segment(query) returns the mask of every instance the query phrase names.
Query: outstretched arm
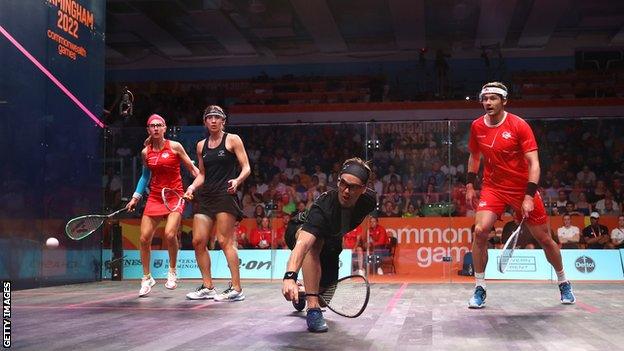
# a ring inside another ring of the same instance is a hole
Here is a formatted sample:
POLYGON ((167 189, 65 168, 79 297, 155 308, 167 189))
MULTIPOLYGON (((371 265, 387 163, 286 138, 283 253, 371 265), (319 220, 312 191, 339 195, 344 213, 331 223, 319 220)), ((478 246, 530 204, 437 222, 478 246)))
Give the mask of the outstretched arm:
MULTIPOLYGON (((288 261, 286 271, 298 273, 303 264, 304 260, 307 254, 316 242, 316 237, 310 233, 300 229, 298 232, 297 241, 295 246, 292 251, 288 261)), ((284 279, 283 282, 282 292, 285 298, 290 301, 293 300, 298 302, 298 298, 299 290, 295 279, 284 279)), ((318 284, 318 278, 317 280, 317 286, 318 284)))

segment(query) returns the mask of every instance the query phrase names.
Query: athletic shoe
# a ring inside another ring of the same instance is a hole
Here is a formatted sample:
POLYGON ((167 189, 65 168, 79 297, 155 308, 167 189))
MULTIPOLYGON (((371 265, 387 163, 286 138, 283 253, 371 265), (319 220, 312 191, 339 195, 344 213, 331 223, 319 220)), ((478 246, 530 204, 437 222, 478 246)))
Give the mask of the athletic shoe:
POLYGON ((477 286, 474 293, 469 302, 469 306, 468 307, 472 309, 479 309, 484 307, 485 305, 486 293, 485 289, 481 286, 477 286))
POLYGON ((165 283, 165 287, 168 289, 172 290, 177 288, 177 275, 175 271, 173 272, 169 271, 168 274, 167 278, 167 282, 165 283))
POLYGON ((561 295, 561 303, 564 304, 574 304, 576 300, 574 293, 573 294, 571 283, 568 281, 566 281, 560 284, 559 283, 559 288, 561 295))
POLYGON ((186 298, 192 300, 213 299, 217 296, 218 293, 214 287, 210 289, 205 287, 203 284, 198 288, 197 287, 196 291, 186 294, 186 298))
POLYGON ((378 275, 382 275, 384 274, 382 268, 380 267, 377 268, 377 273, 378 275))
POLYGON ((149 278, 143 277, 141 281, 141 287, 139 293, 139 297, 143 297, 147 295, 151 292, 152 288, 156 283, 151 274, 149 278))
POLYGON ((317 333, 328 332, 328 327, 323 316, 322 312, 320 308, 312 308, 308 309, 306 319, 308 331, 317 333))
POLYGON ((240 292, 233 289, 231 282, 230 281, 229 287, 220 294, 216 295, 214 298, 215 301, 224 302, 228 302, 241 301, 245 299, 245 297, 241 290, 240 292))

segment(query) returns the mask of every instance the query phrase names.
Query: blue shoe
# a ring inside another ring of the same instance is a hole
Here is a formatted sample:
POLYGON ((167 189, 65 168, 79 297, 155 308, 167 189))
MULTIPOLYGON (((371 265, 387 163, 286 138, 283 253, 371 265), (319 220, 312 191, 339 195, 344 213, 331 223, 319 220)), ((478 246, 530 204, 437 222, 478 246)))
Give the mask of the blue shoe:
POLYGON ((477 286, 474 293, 469 302, 469 306, 467 306, 471 309, 479 309, 484 307, 485 305, 486 293, 485 289, 481 286, 477 286))
POLYGON ((574 304, 576 300, 574 293, 573 293, 571 285, 569 281, 567 281, 560 284, 559 283, 559 288, 561 295, 561 303, 564 304, 574 304))
POLYGON ((325 321, 320 308, 311 308, 313 309, 308 309, 306 319, 307 325, 308 327, 308 331, 317 333, 328 332, 328 327, 325 321))

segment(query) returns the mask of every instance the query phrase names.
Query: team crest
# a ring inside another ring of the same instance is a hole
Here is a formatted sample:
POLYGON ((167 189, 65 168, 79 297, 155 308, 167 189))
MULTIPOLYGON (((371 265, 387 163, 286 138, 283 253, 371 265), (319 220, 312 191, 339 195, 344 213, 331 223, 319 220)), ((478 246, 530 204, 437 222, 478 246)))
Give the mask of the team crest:
POLYGON ((217 156, 220 157, 224 157, 225 155, 225 151, 223 150, 219 150, 217 156))
POLYGON ((488 204, 484 201, 480 201, 478 205, 478 207, 484 207, 488 204))
POLYGON ((165 152, 161 155, 162 158, 167 159, 169 157, 169 153, 165 152))
POLYGON ((511 138, 512 136, 510 132, 506 131, 504 132, 503 132, 501 136, 502 136, 502 138, 506 139, 506 140, 511 138))

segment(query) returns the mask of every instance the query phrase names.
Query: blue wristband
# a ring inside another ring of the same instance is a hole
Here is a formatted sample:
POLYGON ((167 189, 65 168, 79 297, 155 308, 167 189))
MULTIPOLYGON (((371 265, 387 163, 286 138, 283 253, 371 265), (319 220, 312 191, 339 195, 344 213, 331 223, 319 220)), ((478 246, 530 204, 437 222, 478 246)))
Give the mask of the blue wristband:
POLYGON ((146 188, 149 181, 151 177, 151 172, 149 168, 145 166, 143 166, 142 170, 142 174, 137 184, 133 197, 140 199, 146 188))

